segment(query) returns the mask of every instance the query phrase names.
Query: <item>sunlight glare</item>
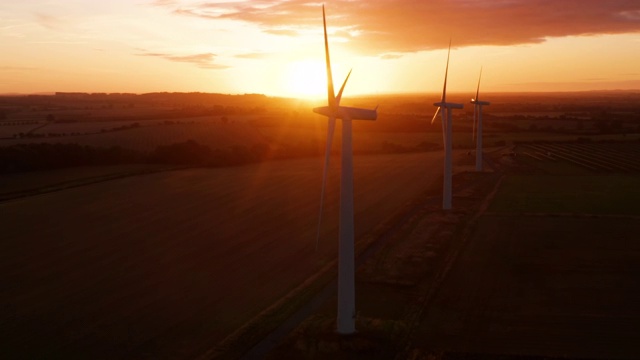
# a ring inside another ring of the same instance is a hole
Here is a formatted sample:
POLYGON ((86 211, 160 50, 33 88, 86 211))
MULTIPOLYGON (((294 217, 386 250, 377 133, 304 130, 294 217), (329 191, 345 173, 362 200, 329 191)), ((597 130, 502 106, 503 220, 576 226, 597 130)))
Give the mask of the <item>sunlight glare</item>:
POLYGON ((324 62, 313 60, 303 60, 291 63, 288 67, 288 89, 287 89, 291 96, 309 98, 317 98, 326 94, 326 86, 327 88, 326 77, 324 62))

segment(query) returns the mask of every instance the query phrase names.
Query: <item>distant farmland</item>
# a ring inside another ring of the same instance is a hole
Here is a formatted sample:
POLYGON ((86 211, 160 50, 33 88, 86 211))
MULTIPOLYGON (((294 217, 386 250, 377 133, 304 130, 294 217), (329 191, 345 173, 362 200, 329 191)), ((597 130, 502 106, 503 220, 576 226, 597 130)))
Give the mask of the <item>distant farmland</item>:
POLYGON ((607 172, 636 173, 640 172, 640 142, 636 141, 629 141, 625 142, 608 143, 594 142, 579 143, 573 142, 550 142, 528 143, 522 145, 522 154, 543 162, 558 161, 567 162, 589 170, 602 173, 607 172))
MULTIPOLYGON (((218 122, 193 121, 195 122, 175 122, 171 123, 151 122, 143 122, 140 126, 112 132, 112 129, 123 126, 127 127, 131 126, 137 122, 80 123, 74 124, 56 124, 36 130, 34 134, 47 134, 51 132, 54 136, 48 136, 17 139, 5 139, 0 142, 0 146, 28 143, 76 143, 82 145, 101 147, 119 146, 125 148, 143 151, 150 151, 159 146, 193 140, 201 144, 223 149, 235 145, 252 145, 265 142, 264 137, 254 128, 242 123, 225 124, 218 122), (109 130, 101 134, 101 129, 109 130)), ((7 135, 10 127, 4 127, 5 135, 7 135)), ((26 131, 24 126, 20 126, 21 131, 26 131)))
MULTIPOLYGON (((209 348, 336 257, 338 160, 333 161, 319 251, 314 253, 322 159, 314 159, 282 161, 232 168, 183 170, 120 179, 0 204, 0 225, 3 229, 0 274, 3 290, 0 300, 0 355, 5 358, 23 357, 102 358, 184 358, 209 348)), ((407 155, 362 156, 356 157, 356 235, 359 239, 373 230, 437 180, 441 164, 441 155, 420 153, 407 155)))

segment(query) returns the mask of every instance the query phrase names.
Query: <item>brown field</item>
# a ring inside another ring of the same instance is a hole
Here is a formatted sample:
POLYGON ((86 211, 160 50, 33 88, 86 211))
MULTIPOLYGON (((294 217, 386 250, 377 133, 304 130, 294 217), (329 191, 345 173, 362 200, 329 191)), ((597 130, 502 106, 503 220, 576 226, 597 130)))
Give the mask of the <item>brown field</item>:
POLYGON ((173 166, 151 164, 129 164, 125 165, 113 165, 97 166, 75 167, 32 172, 14 173, 0 175, 0 201, 49 192, 56 191, 78 186, 83 184, 87 184, 110 180, 117 178, 162 171, 177 168, 173 166))
MULTIPOLYGON (((299 284, 336 256, 337 218, 337 161, 333 161, 319 252, 314 251, 322 160, 314 159, 283 161, 223 169, 194 169, 130 177, 23 199, 0 203, 0 226, 3 230, 0 271, 3 288, 0 300, 0 356, 4 358, 159 358, 182 358, 199 353, 213 345, 299 284)), ((356 235, 359 239, 373 230, 437 180, 441 164, 440 153, 405 155, 363 156, 356 157, 356 235)))

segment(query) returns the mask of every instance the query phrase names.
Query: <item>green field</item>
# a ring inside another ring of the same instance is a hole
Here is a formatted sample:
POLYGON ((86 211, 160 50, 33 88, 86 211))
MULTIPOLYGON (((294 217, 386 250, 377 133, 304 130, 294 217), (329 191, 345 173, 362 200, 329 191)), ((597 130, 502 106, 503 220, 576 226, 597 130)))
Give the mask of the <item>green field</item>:
POLYGON ((494 201, 488 211, 507 213, 549 213, 615 215, 640 215, 640 176, 612 174, 610 175, 584 175, 578 176, 564 175, 511 175, 506 178, 494 201))
MULTIPOLYGON (((554 168, 543 165, 544 174, 535 171, 528 174, 507 174, 486 213, 480 216, 466 245, 432 300, 416 331, 412 344, 416 354, 446 354, 441 358, 467 358, 491 358, 495 356, 609 359, 637 359, 639 354, 640 320, 638 282, 640 275, 640 247, 636 241, 640 228, 640 203, 639 176, 633 175, 586 173, 570 164, 559 172, 551 173, 554 168)), ((542 163, 526 160, 529 165, 542 163)))
POLYGON ((566 358, 613 359, 635 359, 640 353, 640 346, 636 340, 640 335, 640 313, 636 304, 640 301, 638 289, 640 249, 635 235, 640 231, 640 222, 627 219, 595 219, 552 217, 518 217, 497 215, 482 217, 477 230, 430 307, 417 332, 415 347, 436 353, 440 352, 528 356, 549 356, 566 358))

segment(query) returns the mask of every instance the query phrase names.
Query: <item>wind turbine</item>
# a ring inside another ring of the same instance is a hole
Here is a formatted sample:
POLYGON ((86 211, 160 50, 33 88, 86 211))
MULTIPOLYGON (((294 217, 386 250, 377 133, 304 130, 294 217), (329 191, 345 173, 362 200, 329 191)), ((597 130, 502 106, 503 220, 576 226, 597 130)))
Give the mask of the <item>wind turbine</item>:
POLYGON ((462 109, 464 104, 452 103, 446 102, 446 91, 448 71, 450 54, 451 43, 450 41, 449 45, 442 97, 440 102, 433 104, 438 107, 431 122, 433 124, 441 108, 445 108, 441 113, 443 132, 443 139, 445 155, 444 162, 443 198, 443 210, 449 210, 452 206, 452 109, 462 109))
POLYGON ((474 99, 471 99, 471 103, 474 104, 473 131, 473 137, 476 141, 476 171, 483 171, 482 156, 483 156, 482 149, 483 132, 482 125, 482 106, 490 105, 490 102, 482 101, 479 100, 479 92, 480 84, 482 73, 482 69, 481 67, 478 82, 476 96, 474 99))
MULTIPOLYGON (((326 24, 325 10, 323 4, 323 22, 327 80, 328 106, 313 108, 314 112, 328 117, 328 128, 322 184, 320 207, 319 228, 321 220, 323 202, 331 148, 336 119, 342 119, 342 139, 341 162, 339 235, 338 286, 337 332, 341 334, 351 334, 355 332, 355 307, 354 222, 353 177, 352 128, 352 120, 377 120, 377 109, 373 110, 340 106, 340 102, 345 85, 351 73, 350 70, 336 97, 334 89, 330 61, 326 24)), ((318 227, 318 239, 320 232, 318 227)))

